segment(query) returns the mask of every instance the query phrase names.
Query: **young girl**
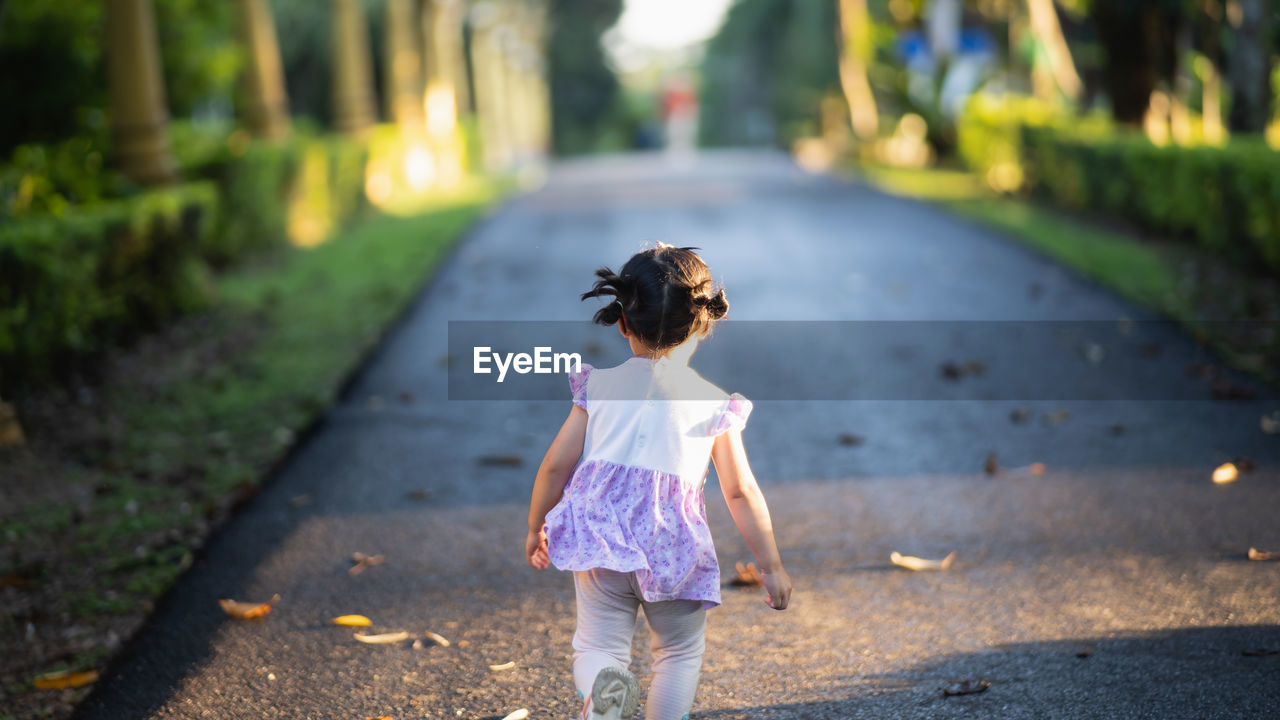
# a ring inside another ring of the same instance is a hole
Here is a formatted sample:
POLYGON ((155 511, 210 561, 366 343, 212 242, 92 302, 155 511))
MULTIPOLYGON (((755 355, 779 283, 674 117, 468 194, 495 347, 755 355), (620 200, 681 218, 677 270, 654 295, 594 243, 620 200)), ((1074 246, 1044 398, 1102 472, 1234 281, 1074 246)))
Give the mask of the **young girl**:
POLYGON ((708 267, 692 249, 661 245, 633 256, 617 275, 605 267, 597 271, 598 280, 581 298, 611 296, 614 300, 594 314, 595 323, 618 326, 635 356, 615 368, 595 369, 585 365, 569 379, 574 405, 540 465, 532 494, 525 554, 530 565, 541 570, 551 564, 574 573, 577 607, 573 665, 575 684, 584 701, 583 718, 632 718, 637 708, 640 687, 628 668, 637 609, 642 606, 652 632, 653 677, 646 705, 646 720, 681 720, 692 706, 704 651, 705 610, 720 604, 719 567, 706 519, 702 488, 710 458, 733 519, 755 556, 771 608, 786 609, 793 586, 779 558, 766 503, 748 464, 740 436, 752 404, 739 394, 729 395, 688 368, 690 354, 729 308, 723 290, 714 287, 708 267))

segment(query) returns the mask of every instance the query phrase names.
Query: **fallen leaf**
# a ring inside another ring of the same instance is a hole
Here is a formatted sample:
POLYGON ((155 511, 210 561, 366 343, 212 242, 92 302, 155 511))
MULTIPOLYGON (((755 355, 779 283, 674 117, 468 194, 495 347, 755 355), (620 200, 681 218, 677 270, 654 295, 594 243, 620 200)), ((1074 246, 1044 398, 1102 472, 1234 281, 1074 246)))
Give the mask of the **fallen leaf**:
POLYGON ((415 639, 411 646, 413 650, 422 650, 425 646, 420 639, 415 639))
POLYGON ((979 376, 984 375, 987 369, 985 364, 980 361, 972 359, 968 359, 963 364, 962 369, 965 374, 979 376))
POLYGON ((432 497, 432 491, 425 489, 418 489, 407 492, 406 495, 409 499, 420 501, 429 501, 432 497))
POLYGON ((431 641, 435 644, 442 647, 450 647, 450 641, 438 634, 430 631, 426 631, 423 633, 425 638, 431 641))
POLYGON ((457 643, 458 647, 462 648, 469 647, 471 643, 469 640, 462 640, 457 643))
POLYGON ((939 373, 944 379, 951 380, 957 380, 961 378, 963 374, 961 367, 952 362, 948 361, 939 366, 939 373))
POLYGON ((1249 657, 1260 657, 1274 655, 1280 653, 1280 651, 1270 648, 1253 648, 1249 649, 1242 650, 1242 655, 1249 657))
POLYGON ((41 690, 60 690, 80 687, 96 682, 100 676, 98 670, 76 671, 66 670, 54 672, 45 673, 34 678, 34 687, 41 690))
POLYGON ((838 443, 843 446, 853 447, 860 446, 864 443, 864 439, 859 435, 848 433, 841 433, 837 439, 838 443))
POLYGON ((333 618, 331 622, 335 625, 351 627, 364 627, 372 625, 372 621, 368 618, 362 615, 354 614, 349 615, 345 615, 333 618))
POLYGON ((1075 654, 1076 657, 1082 659, 1090 657, 1093 654, 1094 650, 1092 647, 1085 647, 1078 650, 1075 654))
POLYGON ((13 406, 0 400, 0 447, 14 447, 26 444, 25 436, 13 406))
POLYGON ((529 710, 522 708, 505 716, 502 720, 526 720, 529 716, 529 710))
POLYGON ((1275 435, 1280 434, 1280 411, 1275 411, 1268 415, 1261 415, 1260 426, 1264 433, 1275 435))
POLYGON ((489 669, 494 672, 499 672, 512 669, 515 667, 516 663, 512 661, 500 664, 493 664, 489 665, 489 669))
POLYGON ((409 636, 407 632, 403 631, 388 633, 371 635, 359 633, 353 633, 353 637, 360 642, 368 644, 394 644, 406 640, 409 636))
POLYGON ((1044 474, 1046 470, 1046 465, 1041 462, 1036 462, 1028 466, 1028 472, 1034 476, 1040 476, 1044 474))
POLYGON ((892 551, 890 557, 891 563, 915 571, 948 570, 957 554, 953 551, 941 560, 933 560, 907 555, 902 555, 896 551, 892 551))
POLYGON ((1238 471, 1235 465, 1231 463, 1224 463, 1216 468, 1213 472, 1212 479, 1215 484, 1227 484, 1236 481, 1238 477, 1238 471))
POLYGON ((266 615, 272 610, 272 606, 281 599, 276 593, 272 599, 264 603, 242 602, 229 599, 222 599, 218 602, 226 614, 236 619, 259 619, 266 615))
POLYGON ((944 689, 944 696, 956 696, 981 693, 989 689, 991 685, 989 681, 982 679, 975 680, 967 679, 952 683, 944 689))
POLYGON ((359 574, 369 567, 381 564, 385 561, 385 556, 380 554, 371 556, 365 554, 361 552, 354 552, 352 558, 354 564, 349 570, 349 574, 354 576, 359 574))
POLYGON ((482 466, 499 467, 521 467, 525 464, 522 456, 510 454, 497 454, 495 455, 484 455, 477 458, 477 463, 482 466))
POLYGON ((763 585, 763 580, 756 566, 752 563, 747 563, 737 562, 735 565, 736 574, 729 580, 728 584, 732 586, 743 587, 758 587, 763 585))
POLYGON ((1053 427, 1061 424, 1067 421, 1070 416, 1070 411, 1064 408, 1060 408, 1042 416, 1042 424, 1048 427, 1053 427))
POLYGON ((983 467, 984 472, 988 475, 995 475, 999 469, 998 456, 996 452, 991 451, 986 458, 983 467))
POLYGON ((1029 421, 1031 416, 1031 411, 1027 408, 1016 408, 1010 412, 1009 420, 1015 424, 1023 424, 1029 421))
POLYGON ((382 716, 366 716, 366 720, 393 720, 391 715, 384 715, 382 716))
POLYGON ((1108 430, 1112 436, 1120 436, 1126 433, 1126 426, 1121 423, 1117 422, 1110 426, 1109 426, 1108 430))
POLYGON ((1251 459, 1244 457, 1239 457, 1234 460, 1234 463, 1239 471, 1244 473, 1253 472, 1256 468, 1256 464, 1251 459))
POLYGON ((1267 561, 1280 560, 1280 552, 1257 550, 1259 549, 1250 546, 1248 553, 1248 559, 1252 561, 1267 561))

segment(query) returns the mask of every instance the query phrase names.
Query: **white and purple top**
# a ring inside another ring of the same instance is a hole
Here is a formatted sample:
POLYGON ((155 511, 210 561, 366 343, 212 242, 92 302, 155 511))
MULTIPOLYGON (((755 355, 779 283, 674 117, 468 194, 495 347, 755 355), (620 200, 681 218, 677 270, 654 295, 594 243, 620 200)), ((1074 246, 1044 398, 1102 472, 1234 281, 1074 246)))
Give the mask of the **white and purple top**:
POLYGON ((598 569, 635 573, 645 601, 700 600, 706 609, 721 604, 719 568, 706 517, 702 490, 715 437, 730 429, 743 429, 753 405, 741 394, 727 394, 686 365, 670 360, 633 357, 615 368, 597 369, 585 364, 569 378, 574 403, 589 413, 583 452, 559 502, 546 516, 549 557, 560 570, 579 571, 598 569))

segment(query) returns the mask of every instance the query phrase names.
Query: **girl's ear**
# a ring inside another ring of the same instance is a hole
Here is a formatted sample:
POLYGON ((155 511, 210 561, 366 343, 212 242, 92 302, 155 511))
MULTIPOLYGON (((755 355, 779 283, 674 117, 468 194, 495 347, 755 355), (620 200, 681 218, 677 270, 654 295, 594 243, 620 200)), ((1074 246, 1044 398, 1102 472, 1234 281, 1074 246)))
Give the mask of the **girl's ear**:
POLYGON ((623 337, 630 337, 630 334, 626 324, 625 316, 620 316, 618 322, 618 327, 620 332, 623 337))

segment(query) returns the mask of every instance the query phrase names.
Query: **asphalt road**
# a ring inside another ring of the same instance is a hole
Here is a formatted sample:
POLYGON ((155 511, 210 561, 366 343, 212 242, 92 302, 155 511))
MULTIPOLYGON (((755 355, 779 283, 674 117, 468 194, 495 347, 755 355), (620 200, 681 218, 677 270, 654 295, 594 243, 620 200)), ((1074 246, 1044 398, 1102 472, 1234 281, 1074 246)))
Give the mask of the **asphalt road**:
MULTIPOLYGON (((726 588, 724 607, 713 611, 694 718, 1042 718, 1280 718, 1280 655, 1246 655, 1254 649, 1280 650, 1280 564, 1245 560, 1249 546, 1280 550, 1280 438, 1260 431, 1259 416, 1280 407, 1274 393, 1235 402, 1210 401, 1209 381, 1187 374, 1187 363, 1213 360, 1185 338, 1108 293, 1009 241, 923 205, 798 171, 781 155, 727 152, 676 165, 658 157, 596 159, 558 166, 546 188, 511 200, 474 230, 320 428, 244 512, 219 534, 80 709, 79 718, 499 718, 523 706, 536 718, 566 718, 575 710, 569 668, 574 596, 567 573, 529 570, 521 556, 527 500, 537 462, 569 407, 567 387, 561 399, 449 400, 448 373, 470 349, 449 346, 450 320, 583 321, 596 306, 576 300, 601 263, 616 267, 649 240, 697 246, 728 290, 732 320, 694 358, 704 376, 758 400, 744 439, 775 516, 778 539, 796 586, 792 610, 769 611, 758 590, 726 588), (368 615, 379 631, 437 632, 452 645, 364 645, 326 620, 348 612, 368 615), (218 598, 262 599, 283 597, 264 621, 230 621, 217 606, 218 598), (946 573, 914 573, 889 565, 890 552, 957 559, 946 573), (1258 466, 1228 486, 1210 482, 1213 467, 1242 456, 1258 466), (946 698, 943 688, 961 679, 988 679, 982 694, 946 698), (350 575, 352 552, 386 555, 384 563, 350 575), (991 477, 981 468, 992 451, 1002 469, 991 477)), ((707 502, 723 568, 750 557, 711 480, 707 502)), ((589 335, 588 362, 606 366, 625 349, 614 331, 601 328, 589 335)), ((637 668, 647 669, 644 622, 637 628, 637 668)))

